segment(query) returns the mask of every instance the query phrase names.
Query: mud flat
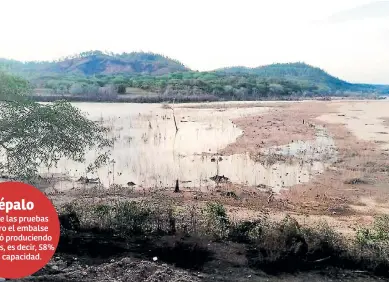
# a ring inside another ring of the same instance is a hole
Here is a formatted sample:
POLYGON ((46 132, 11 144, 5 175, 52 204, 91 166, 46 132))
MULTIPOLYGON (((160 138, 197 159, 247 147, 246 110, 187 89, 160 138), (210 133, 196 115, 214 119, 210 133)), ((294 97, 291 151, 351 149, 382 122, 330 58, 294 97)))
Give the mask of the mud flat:
MULTIPOLYGON (((94 172, 86 173, 88 163, 79 164, 63 160, 50 173, 55 176, 46 186, 45 191, 51 195, 60 192, 69 195, 79 194, 79 189, 91 189, 96 183, 85 184, 78 181, 81 177, 96 178, 108 195, 110 186, 127 187, 128 191, 134 191, 136 198, 150 196, 145 192, 164 193, 169 197, 178 197, 172 191, 177 179, 182 190, 183 201, 199 201, 218 200, 227 205, 248 209, 248 215, 265 211, 276 216, 291 214, 303 219, 305 223, 323 219, 329 220, 332 225, 345 233, 352 233, 359 226, 371 222, 374 215, 388 209, 384 201, 388 195, 386 188, 388 159, 384 141, 389 138, 386 134, 385 108, 387 101, 307 101, 303 102, 241 102, 174 105, 174 111, 159 104, 102 104, 84 103, 76 104, 92 118, 111 127, 111 133, 116 139, 109 164, 94 172), (226 183, 217 183, 211 179, 214 175, 226 176, 226 183), (177 133, 172 119, 175 114, 179 129, 177 133), (240 199, 222 196, 228 192, 240 199)), ((87 160, 92 163, 99 152, 89 152, 87 160)), ((247 213, 237 212, 239 216, 247 213)))
MULTIPOLYGON (((274 110, 264 117, 266 123, 258 124, 255 129, 249 123, 245 130, 251 132, 255 130, 260 136, 272 131, 272 139, 266 141, 278 145, 298 139, 303 140, 312 140, 312 124, 316 126, 323 126, 331 136, 337 151, 337 160, 321 174, 316 176, 313 180, 293 187, 283 191, 282 196, 277 199, 285 204, 281 208, 275 208, 279 212, 272 211, 273 215, 291 213, 301 218, 300 222, 305 223, 324 219, 344 234, 352 233, 359 227, 370 223, 375 215, 384 214, 389 210, 387 202, 389 192, 387 188, 388 178, 387 172, 388 162, 388 156, 386 151, 388 138, 384 133, 387 129, 385 124, 388 114, 384 113, 387 106, 387 101, 356 101, 336 102, 310 102, 293 104, 288 109, 274 110), (266 125, 270 121, 274 120, 283 126, 281 131, 286 133, 274 134, 274 129, 269 129, 266 125), (266 130, 257 131, 261 127, 266 130), (304 124, 300 121, 304 119, 304 124)), ((243 138, 233 145, 239 150, 249 142, 248 148, 252 148, 260 142, 251 143, 243 138)), ((241 119, 236 121, 244 125, 245 120, 241 119)))
MULTIPOLYGON (((135 183, 137 187, 146 188, 161 188, 173 185, 177 178, 188 187, 208 187, 209 178, 216 174, 216 165, 210 161, 211 157, 205 158, 202 153, 213 154, 234 141, 243 132, 231 122, 229 118, 240 117, 265 112, 268 108, 232 108, 222 112, 209 109, 187 109, 176 105, 174 111, 179 130, 176 132, 172 110, 166 109, 160 104, 104 104, 82 103, 75 105, 88 114, 91 119, 98 121, 111 129, 110 137, 115 138, 114 145, 110 153, 110 163, 97 170, 88 172, 86 167, 95 160, 100 152, 92 151, 88 153, 86 163, 82 164, 62 160, 58 163, 58 167, 48 172, 52 174, 62 174, 69 181, 58 181, 53 188, 61 191, 70 189, 79 186, 77 180, 83 177, 94 179, 98 178, 100 183, 107 188, 112 184, 125 185, 129 182, 135 183)), ((231 169, 238 169, 245 156, 237 157, 228 161, 231 169)))
MULTIPOLYGON (((268 182, 240 185, 227 185, 222 189, 232 190, 241 200, 219 199, 229 206, 237 218, 252 218, 265 211, 275 218, 280 218, 288 214, 295 216, 303 224, 315 224, 323 219, 343 234, 352 236, 358 228, 372 222, 374 216, 387 213, 389 207, 386 201, 389 195, 387 170, 389 163, 387 149, 388 134, 386 136, 388 114, 384 113, 388 101, 314 101, 298 102, 274 105, 263 114, 236 118, 231 121, 244 132, 235 141, 218 152, 226 156, 245 153, 257 164, 267 163, 267 167, 271 167, 275 174, 268 182), (292 166, 297 163, 301 165, 303 174, 292 174, 282 169, 284 165, 292 166), (269 201, 269 193, 280 193, 269 201), (312 164, 307 171, 302 167, 307 164, 312 164), (286 175, 294 179, 286 181, 286 175)), ((213 108, 221 110, 222 106, 213 108)))
MULTIPOLYGON (((85 171, 87 164, 76 164, 64 161, 52 172, 69 178, 41 187, 62 212, 63 234, 57 257, 40 273, 29 281, 99 281, 95 273, 104 274, 104 279, 126 281, 123 277, 136 277, 135 281, 214 281, 302 281, 309 279, 316 281, 383 281, 373 275, 389 278, 387 254, 378 251, 382 245, 362 245, 355 241, 357 229, 371 225, 375 216, 388 213, 389 156, 385 146, 387 117, 382 110, 373 109, 386 106, 386 101, 309 101, 288 103, 217 103, 213 104, 175 105, 174 110, 179 130, 175 129, 172 110, 162 105, 103 105, 104 113, 98 104, 79 104, 91 117, 111 127, 112 136, 117 137, 111 155, 114 162, 89 175, 85 171), (77 180, 80 176, 99 177, 100 183, 80 184, 77 180), (176 179, 179 179, 179 193, 174 192, 176 179), (373 135, 382 138, 375 141, 373 135)), ((90 152, 88 161, 93 161, 98 152, 90 152)))
POLYGON ((332 104, 331 107, 336 109, 336 112, 323 115, 319 117, 320 120, 329 123, 343 124, 359 139, 376 143, 381 144, 381 148, 389 149, 389 113, 387 109, 389 102, 388 100, 380 100, 376 101, 356 101, 340 102, 332 104))
MULTIPOLYGON (((309 180, 312 175, 322 172, 327 164, 317 158, 311 162, 277 162, 266 164, 258 162, 253 152, 268 155, 269 161, 274 154, 262 153, 255 144, 259 139, 254 139, 251 144, 242 144, 239 151, 234 146, 251 135, 241 128, 248 127, 244 125, 232 121, 238 119, 246 120, 255 117, 260 117, 271 109, 283 109, 288 103, 243 103, 222 103, 174 105, 174 110, 159 104, 104 104, 82 103, 75 105, 88 114, 90 118, 101 123, 110 128, 110 137, 114 139, 114 146, 109 153, 109 163, 90 172, 87 167, 98 157, 101 152, 90 151, 87 155, 86 162, 82 164, 60 159, 57 167, 49 170, 42 169, 42 176, 50 181, 45 186, 54 191, 63 191, 86 186, 79 179, 93 179, 106 188, 115 185, 130 186, 136 189, 162 189, 174 185, 178 178, 182 187, 206 191, 216 186, 210 178, 216 175, 225 175, 232 184, 251 186, 266 185, 278 191, 309 180), (176 117, 178 132, 175 127, 174 118, 176 117)), ((270 133, 260 137, 264 148, 272 143, 273 136, 284 136, 281 131, 276 134, 270 133)), ((319 148, 323 140, 315 138, 316 131, 312 127, 312 148, 319 148)), ((296 142, 290 148, 304 148, 307 144, 296 142)), ((295 134, 289 135, 285 132, 288 137, 292 136, 297 141, 302 135, 295 134)), ((266 124, 270 128, 277 128, 272 124, 266 124)), ((327 136, 328 141, 332 137, 327 136)))

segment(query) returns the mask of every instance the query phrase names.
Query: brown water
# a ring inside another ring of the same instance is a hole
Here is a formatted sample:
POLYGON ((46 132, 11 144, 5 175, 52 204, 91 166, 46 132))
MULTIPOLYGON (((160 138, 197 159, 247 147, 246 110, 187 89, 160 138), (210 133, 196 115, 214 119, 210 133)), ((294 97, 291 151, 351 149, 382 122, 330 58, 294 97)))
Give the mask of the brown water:
MULTIPOLYGON (((159 104, 73 103, 94 120, 103 120, 104 124, 112 127, 112 136, 118 138, 115 142, 111 157, 115 161, 93 173, 86 174, 86 167, 98 156, 98 152, 91 151, 87 155, 87 163, 81 164, 66 160, 61 160, 56 169, 50 169, 50 173, 57 173, 66 175, 67 179, 56 183, 54 188, 64 190, 78 185, 76 180, 82 176, 87 176, 91 178, 99 178, 103 185, 107 187, 114 183, 124 185, 131 181, 139 187, 173 187, 177 178, 181 181, 181 186, 187 187, 206 188, 215 185, 209 178, 217 174, 227 176, 233 183, 251 185, 265 184, 277 190, 303 182, 309 181, 312 176, 323 171, 325 164, 319 160, 312 162, 306 161, 294 164, 278 163, 267 167, 255 162, 246 154, 240 154, 229 156, 223 156, 220 162, 212 162, 212 155, 234 141, 242 134, 242 130, 238 128, 232 123, 230 119, 251 115, 264 114, 269 109, 264 107, 216 109, 205 109, 185 108, 176 104, 174 111, 179 129, 176 133, 171 109, 165 109, 159 104)), ((326 144, 325 148, 330 148, 333 144, 326 144)), ((315 148, 315 142, 309 145, 315 148)), ((304 147, 304 141, 299 146, 304 147)))

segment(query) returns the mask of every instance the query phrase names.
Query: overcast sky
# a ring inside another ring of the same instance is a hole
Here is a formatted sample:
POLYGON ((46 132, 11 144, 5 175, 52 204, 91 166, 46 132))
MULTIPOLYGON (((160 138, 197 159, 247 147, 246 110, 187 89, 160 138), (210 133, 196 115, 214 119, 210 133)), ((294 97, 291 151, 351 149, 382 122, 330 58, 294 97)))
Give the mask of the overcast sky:
POLYGON ((334 75, 352 82, 381 83, 389 83, 389 1, 339 0, 157 0, 56 0, 0 0, 0 23, 1 27, 0 48, 0 56, 21 60, 50 60, 87 50, 107 50, 115 52, 150 51, 163 54, 181 61, 190 68, 198 70, 210 70, 226 66, 243 65, 251 67, 278 62, 302 61, 322 68, 334 75))

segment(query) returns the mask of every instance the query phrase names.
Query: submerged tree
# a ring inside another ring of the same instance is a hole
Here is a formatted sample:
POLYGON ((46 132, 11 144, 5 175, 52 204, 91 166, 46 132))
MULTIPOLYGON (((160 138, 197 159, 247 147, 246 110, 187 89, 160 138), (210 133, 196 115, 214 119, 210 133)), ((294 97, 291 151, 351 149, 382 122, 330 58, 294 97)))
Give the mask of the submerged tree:
POLYGON ((60 101, 49 104, 42 104, 30 100, 28 95, 30 90, 29 83, 19 78, 0 72, 0 150, 1 154, 0 165, 0 172, 20 180, 32 180, 38 175, 39 167, 53 167, 62 157, 81 162, 84 161, 87 150, 93 148, 102 149, 110 146, 110 142, 106 137, 106 129, 84 116, 79 109, 64 101, 60 101))

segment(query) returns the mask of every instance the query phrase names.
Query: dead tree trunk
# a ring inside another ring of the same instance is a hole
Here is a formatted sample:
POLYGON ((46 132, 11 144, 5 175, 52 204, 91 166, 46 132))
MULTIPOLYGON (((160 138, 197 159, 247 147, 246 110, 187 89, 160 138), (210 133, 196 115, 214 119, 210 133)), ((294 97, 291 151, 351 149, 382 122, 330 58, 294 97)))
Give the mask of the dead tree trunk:
POLYGON ((174 217, 173 212, 172 210, 169 210, 169 217, 170 233, 171 235, 175 235, 176 233, 176 221, 174 217))
POLYGON ((174 99, 173 101, 173 106, 171 108, 173 112, 173 117, 176 129, 176 134, 178 132, 178 128, 175 115, 174 110, 174 99))
POLYGON ((173 112, 173 117, 176 129, 176 132, 178 132, 178 128, 175 115, 174 113, 174 109, 173 112))
POLYGON ((176 180, 175 191, 173 192, 178 193, 180 192, 179 187, 179 180, 178 179, 176 180))

